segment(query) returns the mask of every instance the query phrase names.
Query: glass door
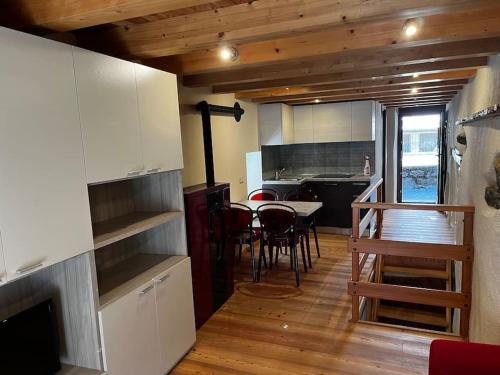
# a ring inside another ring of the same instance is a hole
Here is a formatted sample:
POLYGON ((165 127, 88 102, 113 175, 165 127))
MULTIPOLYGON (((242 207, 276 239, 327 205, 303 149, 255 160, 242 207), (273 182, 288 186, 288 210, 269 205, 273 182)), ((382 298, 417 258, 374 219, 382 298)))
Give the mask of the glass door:
POLYGON ((399 201, 405 203, 439 203, 439 197, 441 169, 440 161, 441 135, 443 112, 441 108, 432 110, 407 110, 401 109, 399 113, 399 134, 400 138, 399 179, 398 183, 399 201))

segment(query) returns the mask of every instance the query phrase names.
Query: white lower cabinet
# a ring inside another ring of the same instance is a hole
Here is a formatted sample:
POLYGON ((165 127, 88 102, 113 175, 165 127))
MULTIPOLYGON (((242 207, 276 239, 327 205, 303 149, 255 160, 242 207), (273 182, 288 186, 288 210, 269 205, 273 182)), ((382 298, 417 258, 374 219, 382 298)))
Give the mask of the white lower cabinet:
POLYGON ((195 343, 196 337, 195 330, 194 311, 190 260, 189 258, 184 261, 177 264, 171 269, 158 277, 155 281, 156 301, 157 305, 158 327, 161 357, 161 370, 163 374, 168 372, 190 348, 195 343))
POLYGON ((101 309, 99 313, 104 363, 105 369, 109 375, 156 375, 165 374, 187 353, 196 340, 192 288, 190 258, 185 258, 162 272, 145 284, 101 309))

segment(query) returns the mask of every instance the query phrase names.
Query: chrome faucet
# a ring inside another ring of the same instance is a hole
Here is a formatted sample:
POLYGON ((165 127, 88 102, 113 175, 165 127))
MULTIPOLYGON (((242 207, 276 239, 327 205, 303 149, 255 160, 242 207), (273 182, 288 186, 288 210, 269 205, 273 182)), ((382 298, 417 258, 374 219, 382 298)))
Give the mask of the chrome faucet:
POLYGON ((282 174, 285 170, 285 168, 280 169, 282 170, 277 169, 275 172, 275 180, 279 180, 280 179, 282 174))

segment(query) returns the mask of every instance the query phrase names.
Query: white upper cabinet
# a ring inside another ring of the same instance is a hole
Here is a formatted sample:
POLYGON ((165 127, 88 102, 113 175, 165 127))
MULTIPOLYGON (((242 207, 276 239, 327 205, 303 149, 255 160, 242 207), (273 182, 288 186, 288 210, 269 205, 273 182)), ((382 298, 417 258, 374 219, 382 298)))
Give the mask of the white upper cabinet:
POLYGON ((83 138, 87 176, 88 183, 93 183, 124 178, 128 176, 134 176, 145 169, 141 154, 138 104, 134 65, 133 63, 74 47, 75 70, 83 138))
POLYGON ((135 68, 141 130, 141 144, 143 159, 143 163, 147 173, 179 169, 183 168, 181 132, 176 76, 172 74, 141 65, 135 64, 135 68))
POLYGON ((12 279, 87 251, 93 248, 90 214, 77 102, 72 51, 70 46, 0 27, 0 80, 3 88, 0 93, 0 231, 8 280, 12 279))
POLYGON ((356 102, 352 102, 352 141, 370 141, 375 140, 375 101, 358 101, 356 102))
POLYGON ((313 135, 312 105, 305 105, 301 106, 293 106, 294 138, 294 143, 310 143, 314 142, 313 135))
POLYGON ((293 143, 294 139, 294 132, 293 115, 289 106, 278 103, 274 103, 272 104, 262 104, 258 106, 259 131, 260 143, 262 145, 280 145, 293 143))
POLYGON ((7 281, 6 268, 5 269, 4 256, 2 244, 1 233, 0 234, 0 285, 1 285, 7 281))
POLYGON ((351 102, 339 103, 321 104, 312 106, 313 134, 314 142, 342 142, 351 140, 351 102))

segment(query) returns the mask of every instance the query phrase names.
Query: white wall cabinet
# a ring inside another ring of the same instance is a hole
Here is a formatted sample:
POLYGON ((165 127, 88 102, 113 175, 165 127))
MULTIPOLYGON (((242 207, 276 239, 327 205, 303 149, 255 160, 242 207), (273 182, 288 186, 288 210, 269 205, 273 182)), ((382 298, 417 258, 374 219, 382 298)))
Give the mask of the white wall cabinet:
POLYGON ((4 284, 7 280, 6 270, 4 260, 4 255, 3 251, 1 234, 0 232, 0 285, 4 284))
POLYGON ((293 107, 294 117, 294 143, 329 142, 364 141, 371 141, 375 140, 375 102, 371 101, 361 101, 357 102, 330 103, 300 106, 293 107))
POLYGON ((105 368, 109 375, 157 375, 167 373, 193 345, 196 339, 192 288, 190 259, 186 257, 160 273, 151 280, 145 283, 138 288, 106 306, 99 312, 105 368))
POLYGON ((313 133, 312 105, 305 105, 301 106, 293 106, 294 134, 294 143, 310 143, 314 142, 313 133))
POLYGON ((262 104, 258 106, 259 132, 260 144, 268 146, 271 145, 280 145, 293 143, 294 139, 294 133, 293 114, 290 107, 286 105, 278 103, 274 103, 272 104, 262 104))
POLYGON ((89 203, 85 177, 84 162, 74 74, 72 48, 66 45, 0 27, 0 80, 4 89, 0 91, 0 230, 8 280, 12 280, 33 271, 69 258, 93 248, 89 203))
POLYGON ((356 102, 352 102, 351 131, 351 141, 366 141, 375 140, 375 101, 358 101, 356 102))
POLYGON ((191 268, 189 258, 177 264, 171 269, 160 275, 155 280, 155 288, 158 323, 158 329, 161 357, 161 370, 162 374, 169 372, 196 341, 193 298, 192 291, 191 268))
POLYGON ((147 173, 179 169, 183 169, 181 132, 177 88, 177 80, 175 75, 138 64, 134 64, 136 77, 139 114, 140 122, 141 146, 144 166, 147 173))
POLYGON ((134 64, 126 61, 74 47, 74 57, 80 115, 85 153, 85 158, 88 183, 92 183, 110 180, 120 179, 144 170, 140 144, 139 116, 134 64))
POLYGON ((314 105, 312 109, 313 123, 313 136, 314 142, 342 142, 351 140, 351 103, 333 103, 329 104, 324 104, 314 105))
POLYGON ((109 375, 160 375, 160 350, 156 320, 156 301, 153 279, 133 291, 111 304, 105 307, 99 312, 103 350, 104 366, 109 375))

